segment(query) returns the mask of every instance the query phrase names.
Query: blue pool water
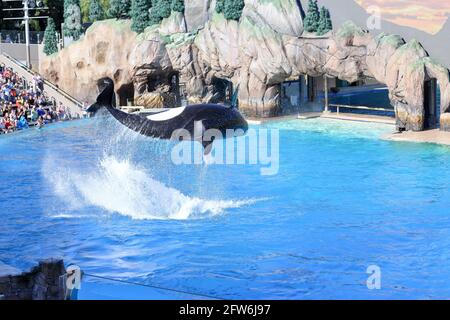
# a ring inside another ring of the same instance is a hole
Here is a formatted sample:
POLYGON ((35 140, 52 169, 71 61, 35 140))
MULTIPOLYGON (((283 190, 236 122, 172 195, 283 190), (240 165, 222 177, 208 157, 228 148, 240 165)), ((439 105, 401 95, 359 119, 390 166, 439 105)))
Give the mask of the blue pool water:
MULTIPOLYGON (((394 130, 392 126, 321 120, 275 122, 264 126, 280 130, 280 167, 278 175, 262 176, 258 165, 219 166, 215 165, 175 166, 170 162, 170 145, 139 136, 111 122, 103 120, 86 120, 61 124, 0 137, 0 263, 23 269, 31 267, 37 260, 48 257, 63 257, 66 263, 76 263, 87 273, 145 284, 156 285, 231 299, 309 299, 450 298, 450 292, 450 148, 442 146, 382 141, 379 137, 394 130), (366 269, 372 265, 379 266, 382 274, 380 290, 368 290, 366 269)), ((196 298, 192 296, 171 293, 86 277, 79 298, 196 298)))

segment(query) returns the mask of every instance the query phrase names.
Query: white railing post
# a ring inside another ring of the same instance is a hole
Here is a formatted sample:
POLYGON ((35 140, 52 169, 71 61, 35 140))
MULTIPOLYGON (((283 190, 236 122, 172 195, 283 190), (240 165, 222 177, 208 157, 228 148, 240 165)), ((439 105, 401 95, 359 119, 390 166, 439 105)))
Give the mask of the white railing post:
POLYGON ((328 79, 327 75, 324 75, 324 88, 325 104, 325 108, 324 112, 327 113, 329 113, 329 105, 328 88, 328 79))
POLYGON ((26 54, 26 59, 27 67, 31 69, 31 56, 30 43, 30 39, 29 16, 29 12, 28 1, 24 1, 24 14, 25 30, 25 34, 26 54))

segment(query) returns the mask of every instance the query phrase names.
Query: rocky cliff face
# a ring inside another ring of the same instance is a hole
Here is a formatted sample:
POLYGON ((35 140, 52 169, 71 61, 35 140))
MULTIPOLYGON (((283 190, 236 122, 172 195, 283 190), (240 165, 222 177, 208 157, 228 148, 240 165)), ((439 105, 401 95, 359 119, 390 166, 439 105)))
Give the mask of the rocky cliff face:
POLYGON ((130 21, 109 20, 104 22, 95 24, 87 31, 83 40, 74 43, 57 54, 41 61, 40 68, 41 73, 49 80, 63 88, 82 101, 93 102, 98 93, 98 81, 108 77, 114 81, 118 94, 123 90, 134 84, 134 91, 139 95, 145 94, 148 82, 155 81, 154 90, 167 81, 168 76, 172 71, 171 63, 160 34, 150 33, 138 35, 130 30, 130 21), (161 78, 166 81, 157 81, 161 78))
POLYGON ((14 272, 9 275, 4 275, 0 274, 0 300, 64 300, 65 290, 65 286, 61 278, 65 273, 65 268, 62 260, 46 260, 39 262, 38 266, 34 267, 30 272, 18 273, 14 272))
POLYGON ((216 1, 186 1, 186 16, 175 14, 164 20, 160 26, 148 28, 143 34, 137 35, 130 30, 129 22, 110 20, 94 24, 88 31, 84 39, 41 62, 40 68, 42 75, 81 99, 91 101, 97 94, 97 80, 107 77, 114 80, 119 96, 124 89, 133 87, 135 99, 151 104, 158 100, 160 105, 170 100, 170 81, 172 74, 179 74, 190 102, 205 102, 214 101, 213 79, 229 79, 235 86, 240 85, 239 96, 240 107, 248 116, 268 117, 278 114, 279 84, 288 79, 302 75, 319 76, 328 75, 352 82, 363 78, 374 78, 388 86, 392 103, 396 108, 399 127, 414 130, 422 130, 424 126, 424 82, 432 78, 438 79, 441 88, 442 126, 450 129, 450 118, 446 113, 450 112, 450 83, 448 70, 433 62, 421 45, 415 41, 407 43, 399 36, 383 34, 375 37, 351 23, 347 23, 333 33, 321 38, 303 36, 301 11, 296 0, 247 0, 240 22, 228 21, 220 14, 214 13, 212 9, 216 1), (202 6, 203 15, 194 18, 189 12, 195 5, 202 6))

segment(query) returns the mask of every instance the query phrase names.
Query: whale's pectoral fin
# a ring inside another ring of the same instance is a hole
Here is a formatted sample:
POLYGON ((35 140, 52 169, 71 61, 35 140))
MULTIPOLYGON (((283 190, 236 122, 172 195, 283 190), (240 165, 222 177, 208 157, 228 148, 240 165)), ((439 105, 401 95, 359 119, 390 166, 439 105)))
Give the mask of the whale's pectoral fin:
POLYGON ((206 130, 203 124, 202 120, 198 121, 194 121, 194 135, 193 140, 199 142, 203 145, 204 149, 204 154, 205 156, 210 154, 212 150, 214 139, 211 139, 211 141, 204 141, 204 134, 206 130))
POLYGON ((206 156, 210 154, 212 150, 213 146, 213 141, 206 141, 202 142, 202 144, 204 148, 204 155, 206 156))

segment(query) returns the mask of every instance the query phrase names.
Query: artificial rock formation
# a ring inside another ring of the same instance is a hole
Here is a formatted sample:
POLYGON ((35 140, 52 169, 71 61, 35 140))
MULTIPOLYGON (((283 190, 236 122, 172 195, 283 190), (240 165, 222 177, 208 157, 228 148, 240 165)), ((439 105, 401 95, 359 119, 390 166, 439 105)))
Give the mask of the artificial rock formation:
POLYGON ((92 102, 98 94, 99 81, 106 78, 113 79, 119 98, 122 91, 132 87, 136 98, 148 93, 149 86, 153 92, 161 89, 168 81, 168 77, 173 70, 163 41, 160 35, 152 32, 138 35, 130 30, 131 21, 123 20, 108 20, 103 22, 97 22, 88 29, 85 36, 82 40, 72 44, 67 48, 41 61, 40 68, 41 73, 49 80, 67 91, 75 97, 82 101, 92 102))
POLYGON ((170 100, 170 76, 179 73, 180 83, 184 84, 188 100, 193 103, 214 101, 213 79, 226 79, 239 86, 239 103, 241 110, 249 116, 266 117, 277 115, 279 110, 279 83, 302 75, 335 77, 352 82, 366 78, 373 78, 387 85, 392 103, 396 109, 398 127, 416 131, 424 129, 424 84, 427 79, 438 79, 441 91, 441 128, 450 130, 450 90, 449 71, 432 60, 421 45, 415 41, 407 43, 399 36, 382 34, 376 37, 349 22, 337 30, 323 37, 310 37, 303 34, 301 9, 297 0, 247 0, 240 21, 227 20, 212 9, 215 2, 186 0, 186 14, 174 13, 159 25, 148 28, 143 34, 138 35, 131 31, 128 21, 109 20, 95 23, 88 31, 84 39, 41 62, 40 71, 47 78, 80 99, 92 101, 98 91, 96 80, 107 77, 113 79, 119 96, 122 88, 134 87, 135 101, 158 107, 170 100), (202 15, 193 16, 194 7, 201 8, 202 15))
POLYGON ((4 275, 0 275, 0 300, 64 300, 65 291, 65 287, 62 276, 65 274, 65 269, 63 261, 50 259, 39 262, 39 265, 35 267, 29 272, 20 273, 12 271, 14 274, 4 275))

